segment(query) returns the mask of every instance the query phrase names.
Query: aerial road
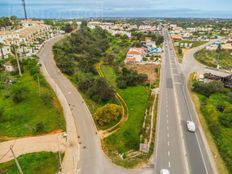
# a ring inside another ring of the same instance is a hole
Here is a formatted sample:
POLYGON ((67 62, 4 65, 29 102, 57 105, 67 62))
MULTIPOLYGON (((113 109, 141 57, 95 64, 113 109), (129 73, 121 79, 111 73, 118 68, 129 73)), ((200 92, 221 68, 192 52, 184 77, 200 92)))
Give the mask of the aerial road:
POLYGON ((195 111, 189 94, 187 88, 187 80, 182 71, 179 64, 178 64, 173 45, 167 30, 164 28, 165 48, 164 52, 165 56, 161 74, 161 93, 158 128, 157 141, 157 151, 158 155, 156 157, 156 174, 163 168, 169 169, 172 174, 188 173, 191 174, 213 174, 217 173, 212 155, 209 149, 195 111), (191 120, 197 125, 197 129, 194 134, 186 130, 186 120, 191 120))
MULTIPOLYGON (((77 90, 75 86, 71 83, 67 77, 61 73, 61 72, 57 67, 53 58, 52 47, 56 42, 63 38, 61 37, 57 37, 47 42, 41 50, 39 54, 40 62, 46 69, 50 77, 54 80, 57 85, 61 90, 65 97, 68 102, 72 112, 76 126, 79 141, 80 145, 80 157, 75 174, 136 174, 150 174, 152 169, 134 170, 130 170, 114 165, 104 153, 102 150, 101 145, 100 139, 97 133, 97 129, 94 122, 91 114, 88 108, 80 94, 77 90)), ((72 174, 70 173, 64 173, 67 174, 72 174)), ((72 161, 69 162, 72 163, 72 161)))

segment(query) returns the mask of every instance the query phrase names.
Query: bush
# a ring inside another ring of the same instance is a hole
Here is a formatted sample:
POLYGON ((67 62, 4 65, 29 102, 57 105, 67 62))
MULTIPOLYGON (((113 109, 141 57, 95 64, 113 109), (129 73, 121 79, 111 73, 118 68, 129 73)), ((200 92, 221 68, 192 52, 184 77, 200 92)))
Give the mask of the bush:
POLYGON ((95 119, 98 125, 103 126, 104 126, 118 120, 122 117, 122 110, 121 106, 119 106, 115 104, 106 104, 106 105, 100 108, 98 108, 95 114, 95 119))
POLYGON ((227 107, 229 108, 225 108, 224 112, 220 115, 219 119, 221 124, 225 127, 230 128, 232 128, 232 107, 227 107))
POLYGON ((44 105, 48 105, 51 106, 52 104, 53 98, 51 94, 49 93, 44 93, 40 96, 42 100, 44 105))
POLYGON ((34 133, 40 133, 44 132, 45 128, 45 124, 42 122, 38 122, 40 123, 37 123, 34 129, 34 133))
POLYGON ((15 103, 19 103, 26 99, 27 89, 26 87, 22 85, 17 83, 17 84, 14 85, 12 89, 11 94, 12 98, 15 103))
POLYGON ((3 122, 4 120, 4 108, 2 107, 0 107, 0 122, 3 122))
POLYGON ((215 93, 219 92, 223 92, 224 90, 224 86, 222 82, 220 81, 213 81, 208 83, 200 82, 197 81, 193 83, 193 91, 197 92, 208 97, 212 94, 215 93))

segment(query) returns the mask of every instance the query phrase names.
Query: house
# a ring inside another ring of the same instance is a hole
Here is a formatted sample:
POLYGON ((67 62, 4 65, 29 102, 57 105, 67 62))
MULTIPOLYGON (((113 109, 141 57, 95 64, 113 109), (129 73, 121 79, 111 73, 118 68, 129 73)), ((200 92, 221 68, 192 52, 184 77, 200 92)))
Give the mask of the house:
POLYGON ((127 54, 127 56, 125 62, 126 63, 140 63, 142 62, 147 50, 146 48, 137 48, 133 47, 135 48, 130 48, 127 54))
POLYGON ((10 62, 6 62, 3 66, 4 66, 6 72, 15 72, 15 68, 14 67, 10 62))

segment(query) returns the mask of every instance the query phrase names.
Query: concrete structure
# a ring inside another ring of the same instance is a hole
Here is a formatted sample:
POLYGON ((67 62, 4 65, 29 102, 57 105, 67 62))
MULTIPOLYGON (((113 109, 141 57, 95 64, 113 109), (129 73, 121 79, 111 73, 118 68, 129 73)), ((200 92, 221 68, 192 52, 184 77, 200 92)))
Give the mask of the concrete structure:
POLYGON ((137 48, 133 47, 135 48, 130 48, 127 54, 127 56, 125 62, 126 63, 141 63, 143 59, 143 56, 144 58, 146 52, 146 48, 137 48))

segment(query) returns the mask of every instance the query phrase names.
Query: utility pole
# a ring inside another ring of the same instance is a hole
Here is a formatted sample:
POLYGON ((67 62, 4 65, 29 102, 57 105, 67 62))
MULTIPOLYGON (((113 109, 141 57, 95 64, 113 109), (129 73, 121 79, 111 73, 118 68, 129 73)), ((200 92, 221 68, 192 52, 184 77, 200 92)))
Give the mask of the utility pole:
POLYGON ((22 4, 24 9, 25 20, 27 20, 27 16, 26 5, 25 0, 22 0, 22 4))
POLYGON ((19 172, 21 174, 23 174, 23 172, 19 163, 15 155, 13 150, 13 146, 11 144, 10 149, 11 151, 13 156, 19 172))
POLYGON ((59 136, 57 136, 58 147, 58 151, 59 163, 60 165, 59 170, 62 171, 62 163, 60 151, 59 138, 59 136))

